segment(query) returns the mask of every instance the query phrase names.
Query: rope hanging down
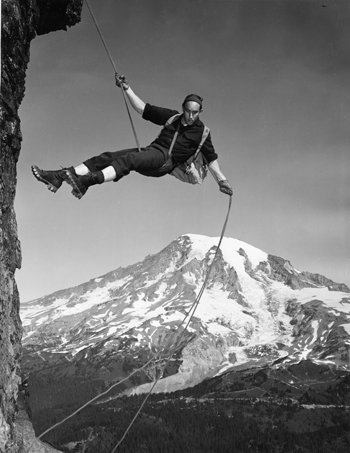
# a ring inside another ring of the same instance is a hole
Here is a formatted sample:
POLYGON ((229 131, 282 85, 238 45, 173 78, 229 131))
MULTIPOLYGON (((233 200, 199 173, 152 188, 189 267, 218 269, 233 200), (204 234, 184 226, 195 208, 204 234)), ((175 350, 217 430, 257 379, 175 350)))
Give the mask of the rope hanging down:
MULTIPOLYGON (((232 201, 232 196, 229 197, 229 205, 228 210, 217 248, 213 259, 210 265, 204 281, 198 294, 190 309, 177 329, 178 331, 189 315, 189 318, 185 327, 182 332, 177 341, 179 345, 180 343, 185 331, 186 331, 195 312, 199 304, 201 298, 207 285, 212 269, 220 248, 224 235, 228 221, 230 213, 232 201)), ((156 385, 161 378, 166 368, 176 351, 175 349, 168 357, 167 361, 163 367, 162 371, 157 378, 153 384, 138 410, 121 438, 118 443, 110 453, 115 453, 118 448, 121 444, 130 430, 156 385)), ((164 350, 167 346, 162 349, 164 350)))
MULTIPOLYGON (((100 37, 103 45, 106 51, 108 57, 114 70, 116 78, 118 74, 118 72, 116 66, 109 50, 106 43, 96 19, 88 0, 85 0, 85 2, 92 18, 95 26, 100 37)), ((125 91, 122 84, 121 85, 121 89, 126 108, 133 132, 137 147, 140 152, 141 150, 139 142, 134 124, 132 118, 128 104, 125 93, 125 91)))

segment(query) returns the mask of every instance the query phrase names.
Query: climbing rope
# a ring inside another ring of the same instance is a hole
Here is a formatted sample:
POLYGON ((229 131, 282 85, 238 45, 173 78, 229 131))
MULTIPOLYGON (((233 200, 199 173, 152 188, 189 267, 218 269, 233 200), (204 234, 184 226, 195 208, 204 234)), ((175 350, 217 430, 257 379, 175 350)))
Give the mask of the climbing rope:
MULTIPOLYGON (((38 440, 55 428, 59 426, 77 414, 86 407, 101 397, 109 393, 113 388, 127 380, 135 374, 141 371, 149 365, 156 359, 153 357, 141 367, 136 369, 132 372, 126 377, 119 381, 115 383, 109 388, 105 391, 97 395, 93 398, 80 407, 75 411, 69 415, 59 422, 52 426, 42 433, 37 437, 38 440)), ((33 446, 35 442, 35 439, 25 452, 30 453, 33 446)), ((119 397, 123 395, 119 395, 119 397)))
MULTIPOLYGON (((178 332, 188 316, 189 318, 185 327, 178 338, 177 342, 181 348, 181 340, 188 327, 195 312, 199 304, 201 298, 207 285, 212 269, 220 248, 224 235, 228 221, 230 213, 232 201, 232 195, 229 198, 229 205, 225 221, 222 230, 219 242, 217 246, 216 251, 205 278, 200 290, 197 296, 190 309, 177 329, 178 332)), ((115 453, 118 448, 121 444, 130 430, 137 418, 156 385, 161 378, 166 368, 173 356, 178 350, 174 350, 169 356, 161 372, 154 382, 135 415, 122 436, 118 443, 110 453, 115 453)), ((166 349, 166 345, 162 350, 166 349)))
MULTIPOLYGON (((95 26, 100 37, 108 57, 114 70, 116 80, 120 81, 119 75, 115 64, 107 45, 100 28, 88 0, 85 0, 85 2, 89 11, 95 26)), ((138 150, 141 151, 140 145, 134 124, 132 118, 126 97, 124 88, 121 82, 120 85, 124 101, 127 111, 136 143, 138 150)))

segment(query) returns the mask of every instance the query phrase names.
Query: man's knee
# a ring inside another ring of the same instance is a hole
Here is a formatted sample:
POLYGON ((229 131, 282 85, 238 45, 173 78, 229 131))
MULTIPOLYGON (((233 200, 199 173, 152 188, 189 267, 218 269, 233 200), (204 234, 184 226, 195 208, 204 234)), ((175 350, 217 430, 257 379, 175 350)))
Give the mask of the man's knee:
POLYGON ((118 156, 111 164, 113 167, 117 175, 116 179, 113 181, 117 181, 120 179, 124 176, 127 176, 130 172, 131 171, 135 169, 135 158, 134 153, 128 153, 122 156, 118 156))

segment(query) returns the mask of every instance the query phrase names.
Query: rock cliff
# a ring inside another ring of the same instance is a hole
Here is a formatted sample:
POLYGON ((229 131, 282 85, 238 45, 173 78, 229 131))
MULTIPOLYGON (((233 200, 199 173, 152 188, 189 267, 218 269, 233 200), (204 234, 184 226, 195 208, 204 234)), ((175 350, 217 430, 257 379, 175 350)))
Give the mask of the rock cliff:
MULTIPOLYGON (((18 387, 20 382, 19 373, 22 329, 19 314, 19 296, 15 280, 15 271, 21 267, 21 256, 20 243, 17 236, 17 228, 14 204, 17 178, 16 165, 19 158, 22 140, 18 110, 25 94, 25 76, 30 54, 30 43, 35 36, 58 30, 64 30, 80 21, 83 0, 2 0, 1 76, 0 135, 1 142, 0 167, 0 311, 0 451, 11 453, 23 452, 27 436, 15 429, 24 423, 16 423, 16 414, 18 410, 18 387)), ((50 451, 41 443, 35 451, 50 451)))

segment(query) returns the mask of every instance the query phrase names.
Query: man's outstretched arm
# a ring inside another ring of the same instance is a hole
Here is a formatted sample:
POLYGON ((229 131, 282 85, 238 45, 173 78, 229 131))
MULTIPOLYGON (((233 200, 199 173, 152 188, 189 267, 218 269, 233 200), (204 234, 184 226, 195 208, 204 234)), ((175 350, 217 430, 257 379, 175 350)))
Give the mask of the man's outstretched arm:
POLYGON ((221 192, 231 196, 233 192, 232 188, 228 181, 224 175, 221 170, 217 159, 209 163, 209 169, 214 178, 218 184, 221 192))
POLYGON ((136 95, 130 87, 130 85, 128 81, 125 76, 117 74, 116 75, 116 85, 124 90, 125 94, 126 93, 131 105, 135 110, 135 111, 141 115, 142 115, 146 104, 136 95))

